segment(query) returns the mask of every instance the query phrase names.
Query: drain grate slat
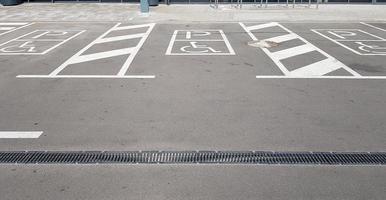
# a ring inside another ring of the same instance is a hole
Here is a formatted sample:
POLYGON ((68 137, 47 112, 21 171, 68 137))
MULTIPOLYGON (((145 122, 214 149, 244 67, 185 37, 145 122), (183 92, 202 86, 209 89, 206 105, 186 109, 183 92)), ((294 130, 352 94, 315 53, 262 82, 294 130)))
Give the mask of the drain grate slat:
POLYGON ((296 165, 386 165, 386 152, 285 152, 231 151, 80 151, 24 151, 0 151, 0 164, 97 164, 112 164, 116 163, 127 164, 216 164, 266 164, 273 165, 277 164, 296 165))

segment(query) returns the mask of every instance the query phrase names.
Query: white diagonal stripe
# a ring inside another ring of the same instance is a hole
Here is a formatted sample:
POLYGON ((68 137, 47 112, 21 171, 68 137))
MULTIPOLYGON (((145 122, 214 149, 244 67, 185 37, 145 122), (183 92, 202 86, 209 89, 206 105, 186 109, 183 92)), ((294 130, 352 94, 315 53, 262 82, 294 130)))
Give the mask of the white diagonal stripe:
POLYGON ((132 52, 134 48, 123 48, 125 49, 121 49, 108 51, 96 53, 84 55, 82 55, 72 59, 69 63, 69 64, 73 64, 90 61, 100 59, 112 57, 129 54, 130 53, 132 52))
POLYGON ((251 26, 245 27, 248 28, 246 29, 250 31, 252 30, 256 30, 270 27, 277 26, 278 23, 276 22, 269 22, 271 23, 267 23, 251 26))
POLYGON ((14 138, 39 138, 43 131, 0 131, 0 139, 3 138, 9 138, 7 139, 14 138))
POLYGON ((309 65, 297 69, 290 72, 290 76, 321 76, 327 74, 336 70, 342 68, 342 63, 336 60, 329 58, 309 65))
POLYGON ((14 26, 25 25, 28 23, 16 23, 10 22, 12 23, 0 23, 0 26, 14 26))
POLYGON ((6 30, 11 30, 15 28, 16 27, 0 27, 0 29, 1 31, 6 30))
POLYGON ((294 34, 285 34, 287 35, 283 35, 267 39, 264 39, 264 41, 271 41, 277 43, 279 43, 289 41, 297 38, 298 37, 294 34))
POLYGON ((131 39, 143 37, 145 34, 143 33, 139 33, 141 34, 137 34, 127 35, 119 36, 103 38, 97 41, 96 40, 96 44, 98 44, 102 43, 118 41, 123 40, 131 39))
POLYGON ((116 27, 113 29, 112 29, 113 31, 120 30, 125 30, 129 29, 142 28, 148 27, 154 25, 151 23, 149 24, 144 24, 136 25, 122 26, 116 27))
POLYGON ((286 49, 272 53, 271 52, 271 56, 275 59, 281 60, 284 59, 291 57, 292 57, 306 53, 310 52, 315 50, 315 49, 312 45, 306 44, 303 45, 294 47, 286 49))

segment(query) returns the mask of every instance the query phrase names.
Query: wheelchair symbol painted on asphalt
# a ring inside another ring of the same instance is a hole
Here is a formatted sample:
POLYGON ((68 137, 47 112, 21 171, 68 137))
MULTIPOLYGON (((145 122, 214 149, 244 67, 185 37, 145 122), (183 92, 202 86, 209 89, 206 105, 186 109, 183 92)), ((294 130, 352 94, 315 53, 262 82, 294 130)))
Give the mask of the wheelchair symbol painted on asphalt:
POLYGON ((43 55, 55 48, 84 32, 84 30, 36 30, 21 36, 8 41, 4 43, 0 44, 0 55, 43 55))
POLYGON ((359 55, 386 55, 386 39, 376 35, 367 32, 360 29, 313 29, 312 31, 326 38, 347 49, 359 55))
POLYGON ((221 30, 175 30, 168 47, 165 55, 235 55, 235 53, 223 31, 221 30))

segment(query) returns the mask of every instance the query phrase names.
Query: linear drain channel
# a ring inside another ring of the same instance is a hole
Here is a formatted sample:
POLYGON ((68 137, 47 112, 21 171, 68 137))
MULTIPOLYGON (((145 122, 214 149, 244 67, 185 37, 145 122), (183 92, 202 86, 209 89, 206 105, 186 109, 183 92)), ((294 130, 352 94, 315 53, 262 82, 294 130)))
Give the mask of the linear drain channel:
POLYGON ((71 151, 22 151, 18 152, 2 151, 0 154, 0 163, 3 164, 120 164, 211 164, 258 164, 279 165, 277 164, 300 165, 386 165, 386 152, 267 152, 247 151, 243 152, 231 151, 83 151, 79 152, 71 151))

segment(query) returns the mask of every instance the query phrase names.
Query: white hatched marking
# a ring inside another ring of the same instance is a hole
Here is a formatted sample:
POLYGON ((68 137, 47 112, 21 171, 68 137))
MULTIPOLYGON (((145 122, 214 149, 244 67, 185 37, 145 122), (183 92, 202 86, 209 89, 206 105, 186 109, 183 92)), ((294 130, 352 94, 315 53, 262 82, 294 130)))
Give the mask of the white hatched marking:
POLYGON ((327 59, 311 64, 301 68, 299 68, 290 72, 290 75, 297 76, 321 76, 327 74, 340 68, 341 68, 340 64, 338 63, 334 64, 335 61, 330 59, 331 58, 327 58, 327 59))
POLYGON ((276 22, 251 26, 247 27, 243 23, 239 23, 251 38, 251 39, 258 42, 258 38, 250 31, 255 30, 263 29, 268 27, 277 26, 288 32, 288 34, 267 39, 263 41, 268 41, 281 42, 290 40, 295 39, 299 39, 306 44, 299 46, 290 48, 276 52, 272 53, 266 48, 261 48, 272 60, 281 70, 285 76, 294 76, 298 77, 303 76, 307 77, 312 76, 322 76, 329 73, 341 68, 345 69, 347 71, 354 76, 357 77, 362 76, 356 72, 339 61, 322 50, 318 48, 306 40, 285 27, 280 24, 276 22), (297 69, 290 72, 283 64, 281 60, 303 54, 307 53, 312 51, 316 51, 328 58, 297 69))
POLYGON ((261 24, 247 27, 247 30, 251 31, 252 30, 256 30, 266 28, 277 26, 279 24, 276 22, 271 22, 269 23, 261 24))
POLYGON ((273 42, 278 43, 289 41, 295 39, 297 39, 297 35, 293 34, 285 34, 287 35, 278 36, 273 38, 267 39, 264 41, 269 41, 273 42))
POLYGON ((2 138, 6 139, 19 138, 39 138, 43 131, 0 131, 0 139, 2 138))
POLYGON ((69 64, 75 64, 90 61, 106 58, 113 57, 117 56, 124 55, 128 54, 132 52, 134 48, 126 48, 124 49, 113 50, 109 51, 96 53, 84 55, 79 56, 69 61, 69 64))
POLYGON ((141 34, 137 34, 129 35, 119 36, 104 38, 96 42, 96 43, 100 43, 113 42, 123 40, 138 38, 140 38, 146 35, 142 33, 141 34))
POLYGON ((310 52, 315 50, 312 45, 306 44, 303 45, 294 47, 271 53, 271 56, 275 59, 282 60, 287 58, 292 57, 310 52))
POLYGON ((154 27, 156 23, 143 24, 139 25, 121 26, 120 28, 121 23, 114 24, 115 25, 86 46, 62 64, 57 68, 47 75, 20 75, 16 77, 21 78, 153 78, 156 76, 150 75, 125 75, 129 68, 129 67, 139 50, 143 45, 149 35, 154 27), (115 75, 58 75, 63 70, 69 65, 87 62, 110 57, 120 56, 123 55, 128 55, 128 58, 122 66, 119 72, 115 75), (96 44, 102 44, 112 42, 120 41, 135 38, 141 38, 137 45, 133 47, 124 48, 89 54, 82 54, 89 49, 96 44), (114 31, 135 29, 138 28, 147 28, 147 31, 143 33, 131 34, 124 35, 111 37, 105 37, 109 34, 114 31))

